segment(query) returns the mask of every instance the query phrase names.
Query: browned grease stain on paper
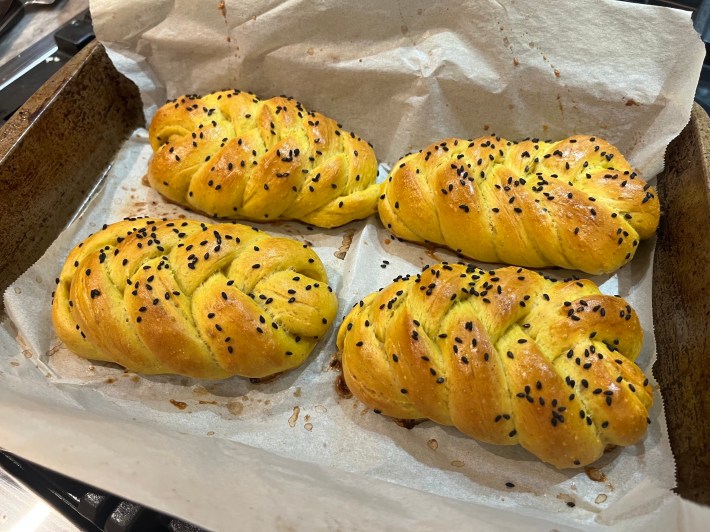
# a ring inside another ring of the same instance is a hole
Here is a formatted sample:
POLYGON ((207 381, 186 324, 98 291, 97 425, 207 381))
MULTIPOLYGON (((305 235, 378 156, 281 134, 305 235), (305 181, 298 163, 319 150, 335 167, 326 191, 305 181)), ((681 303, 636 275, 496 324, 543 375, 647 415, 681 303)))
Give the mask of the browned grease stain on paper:
POLYGON ((179 401, 172 399, 170 399, 170 403, 174 405, 177 408, 181 410, 183 410, 187 408, 187 404, 185 402, 179 401))
POLYGON ((270 383, 277 379, 277 378, 281 376, 281 372, 272 375, 261 378, 251 378, 249 379, 251 383, 256 384, 265 384, 270 383))
POLYGON ((348 399, 352 397, 352 393, 349 389, 342 374, 336 378, 335 383, 335 387, 336 391, 340 397, 344 399, 348 399))
POLYGON ((345 232, 342 238, 341 244, 338 250, 334 254, 335 257, 341 260, 344 260, 353 240, 354 234, 354 230, 349 230, 345 232))
POLYGON ((50 357, 54 355, 60 349, 62 344, 60 343, 51 348, 47 353, 47 356, 50 357))
POLYGON ((443 261, 436 254, 436 247, 434 246, 427 246, 425 252, 426 255, 436 261, 437 263, 443 261))
POLYGON ((571 495, 562 493, 559 493, 556 498, 566 503, 574 503, 575 499, 571 495))
POLYGON ((342 369, 341 352, 335 352, 337 353, 334 353, 328 365, 328 370, 332 370, 339 371, 342 369))
POLYGON ((288 423, 291 428, 294 428, 298 419, 300 411, 300 407, 296 405, 293 409, 293 413, 288 420, 288 423))
POLYGON ((230 413, 236 416, 238 416, 242 414, 244 409, 244 407, 243 403, 239 402, 230 402, 228 403, 227 404, 227 408, 230 413))
POLYGON ((399 426, 410 430, 419 424, 423 423, 426 419, 407 419, 393 418, 394 422, 399 426))
POLYGON ((603 482, 607 481, 606 475, 599 469, 593 467, 585 467, 585 471, 588 477, 592 480, 598 482, 603 482))

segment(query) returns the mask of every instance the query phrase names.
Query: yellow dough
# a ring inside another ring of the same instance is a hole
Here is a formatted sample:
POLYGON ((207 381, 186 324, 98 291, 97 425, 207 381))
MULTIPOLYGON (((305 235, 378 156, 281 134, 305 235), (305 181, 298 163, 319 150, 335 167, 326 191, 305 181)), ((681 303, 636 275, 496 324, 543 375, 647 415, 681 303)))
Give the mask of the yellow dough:
POLYGON ((108 225, 76 246, 69 255, 61 272, 52 307, 52 317, 57 335, 73 352, 88 359, 113 362, 133 371, 148 374, 172 373, 200 378, 219 379, 232 376, 263 377, 292 369, 302 364, 331 325, 337 313, 337 299, 329 286, 324 267, 312 249, 292 239, 274 237, 250 227, 236 224, 205 224, 197 221, 139 218, 108 225))
POLYGON ((354 306, 340 328, 337 340, 346 384, 359 400, 384 415, 407 419, 428 418, 443 425, 452 425, 473 438, 493 444, 520 445, 544 461, 562 469, 587 465, 598 459, 608 444, 624 446, 636 444, 645 434, 654 393, 634 360, 642 348, 643 333, 636 314, 622 298, 603 295, 592 281, 552 282, 537 272, 511 267, 486 272, 473 266, 441 263, 425 270, 421 275, 403 277, 354 306))
POLYGON ((148 180, 155 189, 168 199, 216 218, 242 219, 258 221, 299 220, 321 227, 334 227, 375 214, 381 186, 375 184, 377 163, 373 149, 366 141, 345 130, 333 120, 318 113, 308 111, 297 101, 284 97, 261 100, 252 94, 236 90, 212 93, 204 97, 184 96, 166 104, 158 110, 148 130, 154 155, 148 169, 148 180))
POLYGON ((447 139, 403 158, 395 164, 384 186, 384 200, 379 202, 379 215, 384 225, 396 236, 419 243, 429 242, 444 245, 470 258, 488 262, 500 262, 530 267, 558 266, 596 274, 612 272, 631 260, 640 241, 653 235, 659 223, 660 207, 654 190, 633 172, 629 164, 617 149, 598 137, 575 136, 553 143, 529 140, 515 144, 498 137, 489 136, 473 140, 447 139))

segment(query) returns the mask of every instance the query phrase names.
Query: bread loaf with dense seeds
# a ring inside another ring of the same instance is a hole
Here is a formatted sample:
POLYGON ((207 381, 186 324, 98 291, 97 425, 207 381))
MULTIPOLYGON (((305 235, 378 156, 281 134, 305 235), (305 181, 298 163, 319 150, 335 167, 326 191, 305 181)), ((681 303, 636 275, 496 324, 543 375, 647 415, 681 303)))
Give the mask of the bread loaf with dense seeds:
POLYGON ((183 96, 167 103, 157 111, 149 127, 149 136, 154 155, 148 167, 148 183, 169 200, 216 218, 241 219, 257 221, 299 220, 321 227, 334 227, 375 214, 381 186, 376 185, 377 163, 373 149, 367 142, 320 113, 307 111, 302 104, 290 98, 279 97, 263 100, 250 93, 235 90, 218 92, 203 96, 183 96))
POLYGON ((108 225, 76 246, 69 255, 59 277, 52 308, 52 317, 57 335, 71 351, 85 358, 116 363, 132 371, 147 374, 171 373, 201 378, 220 379, 235 375, 258 378, 289 370, 302 364, 331 325, 337 310, 337 299, 329 286, 324 266, 311 248, 292 239, 274 237, 248 226, 233 224, 208 224, 184 219, 166 220, 140 218, 108 225))
POLYGON ((449 138, 403 158, 395 164, 384 186, 384 199, 379 202, 379 214, 384 225, 398 237, 415 242, 441 244, 477 260, 531 267, 558 266, 594 274, 610 273, 632 260, 641 240, 652 237, 659 223, 660 205, 654 189, 639 177, 616 148, 599 137, 575 136, 556 142, 545 142, 535 139, 514 143, 498 137, 489 136, 471 140, 449 138))
POLYGON ((421 275, 397 278, 391 285, 359 302, 346 317, 337 336, 345 382, 357 398, 381 414, 404 419, 430 419, 443 425, 452 425, 473 438, 493 444, 520 445, 545 462, 564 468, 588 465, 598 459, 608 445, 628 446, 637 443, 645 434, 654 395, 648 381, 634 361, 642 347, 643 333, 636 314, 622 298, 605 295, 589 280, 555 282, 534 271, 511 267, 487 271, 468 265, 443 263, 426 269, 421 275))

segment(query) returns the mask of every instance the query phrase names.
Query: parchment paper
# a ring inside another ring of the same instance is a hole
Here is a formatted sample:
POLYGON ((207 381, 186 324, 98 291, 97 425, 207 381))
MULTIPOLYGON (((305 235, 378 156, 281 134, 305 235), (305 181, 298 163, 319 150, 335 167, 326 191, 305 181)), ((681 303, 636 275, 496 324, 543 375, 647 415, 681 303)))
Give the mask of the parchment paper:
MULTIPOLYGON (((151 153, 144 130, 139 130, 125 145, 92 201, 40 260, 5 294, 5 304, 24 345, 23 353, 0 360, 1 378, 31 401, 48 400, 65 407, 67 415, 34 406, 37 417, 57 425, 93 450, 92 463, 97 464, 95 446, 119 453, 132 465, 129 484, 114 464, 98 461, 111 478, 80 470, 111 490, 156 506, 208 526, 226 526, 229 516, 251 504, 247 515, 267 520, 253 494, 275 482, 283 492, 314 500, 330 482, 337 482, 338 520, 327 521, 332 504, 319 505, 323 513, 306 519, 289 501, 278 502, 275 515, 289 525, 361 524, 392 512, 407 523, 431 505, 457 510, 435 512, 439 524, 473 524, 472 515, 497 526, 582 527, 609 525, 641 530, 663 509, 665 520, 680 518, 680 502, 667 490, 674 485, 674 470, 660 398, 657 392, 648 435, 636 446, 607 453, 591 471, 556 471, 522 450, 480 444, 451 429, 425 423, 409 431, 336 394, 331 364, 336 330, 332 329, 304 366, 269 383, 256 384, 237 378, 217 383, 172 377, 143 377, 79 359, 55 342, 48 314, 52 284, 70 247, 103 224, 129 215, 196 216, 166 202, 141 182, 151 153), (190 483, 137 443, 145 439, 189 456, 190 483), (226 493, 193 506, 178 496, 181 486, 193 493, 219 486, 242 504, 214 506, 226 493), (354 496, 364 476, 386 505, 354 496), (171 487, 169 496, 144 491, 158 477, 171 487), (401 498, 420 503, 409 509, 387 506, 401 498), (322 486, 302 485, 316 470, 322 486), (119 422, 124 438, 105 427, 119 422), (238 478, 231 475, 235 458, 240 465, 238 478), (502 521, 495 509, 506 509, 502 521)), ((167 97, 234 86, 266 96, 288 92, 372 141, 381 161, 391 164, 404 153, 449 135, 473 137, 493 130, 512 139, 535 136, 558 139, 573 133, 596 134, 612 141, 647 178, 660 170, 665 146, 686 124, 704 50, 685 13, 606 2, 537 2, 453 2, 439 8, 430 3, 361 3, 357 6, 327 2, 160 2, 92 1, 95 28, 121 70, 140 84, 148 115, 167 97)), ((310 242, 325 264, 343 316, 354 302, 397 277, 442 260, 456 260, 452 254, 396 241, 375 218, 327 231, 296 223, 268 224, 262 229, 310 242)), ((638 364, 649 374, 655 351, 650 301, 653 241, 642 244, 633 262, 612 276, 593 278, 606 293, 623 295, 638 311, 647 338, 638 364)), ((17 445, 19 427, 0 427, 0 446, 17 445)), ((31 440, 24 452, 39 460, 50 460, 46 446, 31 440)), ((39 436, 44 429, 20 418, 21 428, 39 436)), ((70 458, 77 449, 60 438, 70 458)), ((77 475, 71 459, 65 468, 77 475)))

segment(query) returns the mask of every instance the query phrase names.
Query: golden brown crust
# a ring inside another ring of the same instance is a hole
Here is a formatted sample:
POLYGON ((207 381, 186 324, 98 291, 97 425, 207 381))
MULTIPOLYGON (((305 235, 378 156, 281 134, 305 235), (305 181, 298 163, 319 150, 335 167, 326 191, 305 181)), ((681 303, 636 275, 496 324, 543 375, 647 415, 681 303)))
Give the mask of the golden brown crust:
POLYGON ((373 149, 366 141, 343 129, 333 120, 315 112, 309 112, 297 101, 284 97, 261 100, 252 94, 236 90, 212 93, 203 97, 184 96, 167 103, 157 111, 148 130, 154 156, 148 168, 148 181, 167 199, 214 217, 266 221, 298 219, 321 227, 335 227, 375 213, 381 187, 375 184, 377 163, 373 149))
POLYGON ((598 137, 574 136, 555 143, 529 140, 516 144, 500 138, 490 136, 471 140, 449 138, 403 158, 395 165, 384 185, 384 197, 378 207, 382 223, 398 237, 417 242, 430 242, 447 246, 469 257, 488 262, 501 262, 532 267, 559 266, 595 274, 612 272, 631 260, 640 241, 653 235, 659 222, 660 206, 654 190, 635 174, 618 150, 598 137))
POLYGON ((141 374, 173 373, 201 378, 225 378, 230 376, 263 377, 294 368, 302 364, 334 319, 337 311, 337 300, 328 283, 324 266, 312 249, 294 240, 274 237, 247 226, 232 224, 205 224, 197 221, 136 218, 109 225, 83 241, 71 251, 61 272, 53 303, 52 316, 57 335, 72 352, 89 359, 114 362, 141 374))
POLYGON ((509 267, 487 272, 469 265, 443 263, 426 269, 421 275, 396 279, 393 284, 359 302, 346 317, 337 335, 345 381, 355 396, 374 410, 396 418, 426 418, 452 426, 479 440, 502 445, 519 444, 544 461, 561 468, 587 465, 599 458, 608 444, 632 445, 644 436, 654 393, 634 360, 642 348, 643 333, 636 314, 622 298, 603 295, 592 281, 554 281, 528 269, 509 267))

